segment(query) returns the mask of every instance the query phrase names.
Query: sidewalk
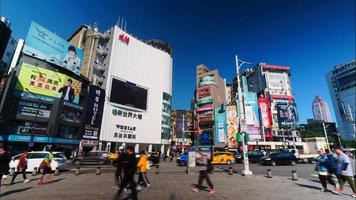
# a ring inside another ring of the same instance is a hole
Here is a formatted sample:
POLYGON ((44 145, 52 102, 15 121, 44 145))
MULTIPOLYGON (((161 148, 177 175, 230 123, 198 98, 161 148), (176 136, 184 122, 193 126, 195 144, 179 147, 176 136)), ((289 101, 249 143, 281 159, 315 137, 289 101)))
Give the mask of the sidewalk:
MULTIPOLYGON (((192 184, 196 183, 199 174, 186 174, 182 172, 162 172, 158 175, 152 172, 148 174, 152 186, 150 190, 145 189, 138 194, 139 199, 150 200, 181 200, 232 199, 265 200, 299 200, 303 199, 324 200, 341 200, 352 199, 350 187, 346 186, 346 194, 336 195, 330 192, 324 193, 320 191, 320 184, 312 180, 300 180, 295 182, 285 177, 274 177, 270 179, 262 176, 244 177, 240 175, 233 175, 231 176, 226 173, 215 173, 210 176, 216 188, 216 193, 211 195, 204 191, 197 193, 191 192, 192 184)), ((58 200, 66 199, 71 200, 108 200, 117 199, 115 196, 117 190, 112 187, 114 183, 113 173, 109 172, 98 175, 88 171, 76 177, 73 173, 67 173, 54 177, 54 181, 49 184, 38 186, 38 176, 31 183, 23 184, 20 176, 15 185, 5 186, 2 190, 3 196, 0 200, 26 200, 30 199, 39 200, 45 199, 58 200)), ((121 199, 127 196, 128 192, 121 199)))

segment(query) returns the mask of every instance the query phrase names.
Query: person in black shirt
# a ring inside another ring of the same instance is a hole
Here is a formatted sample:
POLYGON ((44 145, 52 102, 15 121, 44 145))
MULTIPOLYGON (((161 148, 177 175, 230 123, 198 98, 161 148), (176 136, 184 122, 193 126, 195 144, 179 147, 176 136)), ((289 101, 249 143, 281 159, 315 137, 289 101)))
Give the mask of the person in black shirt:
MULTIPOLYGON (((7 153, 5 147, 0 145, 0 193, 1 191, 1 181, 3 176, 9 174, 9 170, 10 170, 9 164, 11 160, 11 158, 8 152, 7 153)), ((1 197, 1 192, 0 195, 1 197)))

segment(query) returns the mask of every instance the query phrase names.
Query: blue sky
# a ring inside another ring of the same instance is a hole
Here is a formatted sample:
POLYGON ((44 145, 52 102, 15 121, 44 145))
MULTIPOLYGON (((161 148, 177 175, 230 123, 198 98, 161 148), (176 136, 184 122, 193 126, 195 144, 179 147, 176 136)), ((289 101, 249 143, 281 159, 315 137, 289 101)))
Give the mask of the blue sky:
POLYGON ((0 0, 0 15, 9 18, 12 23, 13 35, 16 39, 25 38, 31 20, 35 21, 66 39, 82 24, 92 24, 97 21, 100 30, 105 30, 115 24, 119 16, 124 17, 128 21, 127 30, 142 39, 158 38, 168 42, 174 47, 173 104, 174 109, 188 109, 195 85, 195 66, 202 63, 213 69, 219 69, 222 77, 226 77, 228 82, 236 72, 234 64, 234 55, 239 53, 239 57, 252 63, 264 62, 271 64, 290 66, 292 71, 292 86, 295 94, 301 122, 312 117, 311 104, 315 95, 319 95, 326 100, 333 114, 333 110, 326 82, 325 75, 336 64, 347 62, 355 57, 355 0, 334 1, 328 0, 254 0, 236 1, 232 0, 212 1, 195 1, 183 0, 179 1, 133 0, 128 1, 92 0, 82 1, 60 0, 0 0))

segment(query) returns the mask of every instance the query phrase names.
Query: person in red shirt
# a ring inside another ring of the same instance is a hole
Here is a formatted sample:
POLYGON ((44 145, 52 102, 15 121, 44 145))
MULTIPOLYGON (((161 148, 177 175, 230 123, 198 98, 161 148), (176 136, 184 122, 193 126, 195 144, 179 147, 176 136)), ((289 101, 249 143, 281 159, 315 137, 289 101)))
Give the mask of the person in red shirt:
POLYGON ((17 170, 12 178, 11 183, 9 184, 13 184, 15 183, 14 181, 18 174, 22 174, 24 181, 24 183, 26 183, 30 182, 29 178, 28 180, 26 176, 27 162, 27 157, 28 153, 29 152, 25 151, 19 156, 19 161, 18 163, 17 170))

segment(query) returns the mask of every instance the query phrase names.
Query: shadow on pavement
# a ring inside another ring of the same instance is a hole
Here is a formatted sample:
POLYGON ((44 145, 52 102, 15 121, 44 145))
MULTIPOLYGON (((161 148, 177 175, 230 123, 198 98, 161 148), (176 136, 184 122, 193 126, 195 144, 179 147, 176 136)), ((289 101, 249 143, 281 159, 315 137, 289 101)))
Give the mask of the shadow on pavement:
POLYGON ((304 187, 311 189, 315 189, 318 190, 322 189, 319 187, 310 185, 298 183, 295 183, 299 186, 304 187))
POLYGON ((32 189, 34 187, 26 187, 26 188, 11 190, 13 191, 9 191, 2 193, 1 197, 2 197, 15 193, 21 192, 32 189))
POLYGON ((50 184, 58 182, 63 180, 66 178, 61 178, 59 179, 53 180, 46 182, 46 184, 50 184))

